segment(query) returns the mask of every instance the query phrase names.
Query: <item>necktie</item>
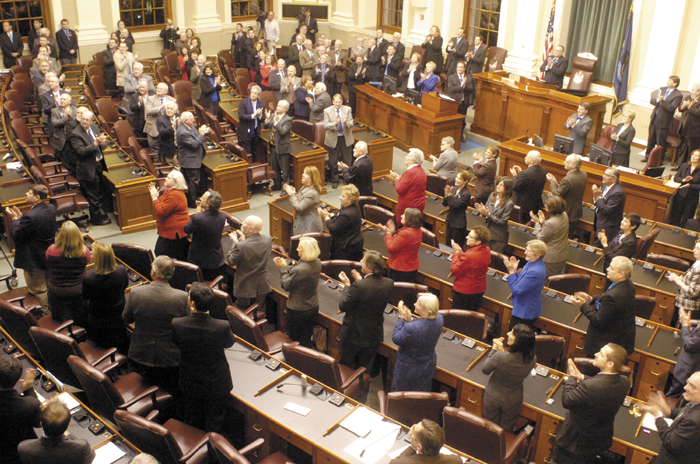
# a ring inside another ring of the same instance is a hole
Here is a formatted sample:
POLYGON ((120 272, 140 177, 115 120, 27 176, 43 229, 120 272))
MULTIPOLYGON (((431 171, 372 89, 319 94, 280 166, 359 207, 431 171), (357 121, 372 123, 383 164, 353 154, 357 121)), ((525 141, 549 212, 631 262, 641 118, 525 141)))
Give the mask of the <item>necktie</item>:
POLYGON ((10 31, 9 36, 10 42, 13 42, 13 33, 11 32, 10 31))
POLYGON ((343 135, 343 129, 342 120, 340 112, 340 109, 336 109, 336 112, 338 120, 338 133, 339 135, 343 135))
POLYGON ((689 407, 691 403, 686 403, 681 409, 674 420, 674 422, 681 418, 689 407))
POLYGON ((56 106, 59 106, 60 104, 60 94, 58 92, 54 92, 54 97, 56 106))
MULTIPOLYGON (((96 139, 93 132, 91 128, 89 128, 88 131, 88 135, 91 142, 94 143, 96 139)), ((98 151, 96 155, 96 161, 100 162, 103 158, 103 156, 100 148, 98 145, 98 151)))
POLYGON ((295 96, 295 86, 293 80, 289 83, 289 85, 288 100, 290 104, 293 104, 295 96))
POLYGON ((132 71, 131 60, 130 62, 129 58, 127 54, 127 62, 128 74, 133 74, 132 71))
POLYGON ((386 63, 384 75, 388 75, 388 70, 390 62, 390 58, 387 58, 387 63, 386 63))
MULTIPOLYGON (((257 116, 253 115, 254 119, 254 126, 257 130, 258 124, 258 120, 257 116)), ((256 109, 256 103, 258 102, 252 102, 251 100, 251 104, 253 109, 253 113, 255 113, 256 109)))
POLYGON ((322 65, 321 70, 322 78, 322 82, 326 83, 325 82, 325 75, 326 69, 325 71, 326 66, 324 65, 322 65))
POLYGON ((67 29, 65 29, 65 33, 68 38, 69 36, 69 30, 67 29))
POLYGON ((668 97, 669 93, 670 95, 671 90, 669 89, 667 89, 665 93, 664 98, 668 97))
POLYGON ((161 96, 160 101, 161 107, 164 103, 164 97, 163 99, 161 96))

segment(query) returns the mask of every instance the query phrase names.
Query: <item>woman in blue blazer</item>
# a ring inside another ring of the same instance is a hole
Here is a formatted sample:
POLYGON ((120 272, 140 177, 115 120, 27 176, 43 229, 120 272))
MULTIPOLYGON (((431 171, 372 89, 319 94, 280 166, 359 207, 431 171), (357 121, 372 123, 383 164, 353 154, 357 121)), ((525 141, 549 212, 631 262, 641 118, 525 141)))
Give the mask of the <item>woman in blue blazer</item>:
POLYGON ((525 258, 527 262, 520 273, 516 273, 519 262, 515 257, 503 260, 508 272, 507 280, 512 294, 512 312, 509 329, 520 323, 525 324, 531 327, 542 312, 542 295, 546 274, 546 266, 542 259, 547 250, 547 246, 542 240, 533 240, 528 242, 525 251, 525 258))
POLYGON ((421 93, 421 101, 422 99, 422 95, 435 91, 435 89, 439 81, 439 77, 433 73, 436 67, 435 63, 433 61, 429 61, 425 66, 425 72, 421 74, 421 77, 417 84, 417 88, 421 93))

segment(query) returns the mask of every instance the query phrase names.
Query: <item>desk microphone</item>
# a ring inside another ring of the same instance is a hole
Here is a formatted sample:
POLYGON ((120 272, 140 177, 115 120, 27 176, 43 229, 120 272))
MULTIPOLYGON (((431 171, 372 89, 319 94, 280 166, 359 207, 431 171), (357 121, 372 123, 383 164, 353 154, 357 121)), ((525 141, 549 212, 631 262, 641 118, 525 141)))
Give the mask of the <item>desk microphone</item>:
POLYGON ((287 386, 298 386, 303 388, 301 389, 306 389, 307 387, 306 385, 293 383, 284 383, 276 386, 278 392, 282 392, 282 387, 287 386))

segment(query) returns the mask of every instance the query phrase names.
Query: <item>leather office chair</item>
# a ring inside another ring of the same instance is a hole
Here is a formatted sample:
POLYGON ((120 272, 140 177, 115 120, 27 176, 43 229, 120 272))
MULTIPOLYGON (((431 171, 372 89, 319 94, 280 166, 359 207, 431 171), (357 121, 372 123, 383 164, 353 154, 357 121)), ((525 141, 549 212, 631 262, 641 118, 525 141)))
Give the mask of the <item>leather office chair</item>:
POLYGON ((427 192, 440 196, 445 196, 444 190, 445 186, 449 183, 447 177, 433 173, 427 173, 426 193, 427 192))
POLYGON ((507 56, 507 51, 506 49, 494 46, 490 46, 487 51, 487 55, 484 72, 492 72, 499 71, 503 69, 503 64, 507 56))
POLYGON ((314 132, 315 128, 314 124, 304 120, 298 119, 293 120, 292 131, 300 137, 308 141, 313 142, 315 139, 315 134, 314 132))
POLYGON ((185 110, 181 109, 181 113, 183 111, 193 111, 193 104, 191 95, 192 89, 192 83, 188 80, 179 80, 172 83, 173 96, 182 98, 185 105, 185 110))
POLYGON ((88 80, 92 77, 95 76, 99 76, 104 78, 104 68, 103 66, 95 65, 89 65, 88 67, 87 65, 86 73, 88 80))
POLYGON ((660 167, 664 157, 665 153, 663 153, 663 146, 657 145, 652 151, 649 156, 646 164, 641 172, 645 173, 648 168, 660 167))
POLYGON ((496 270, 501 272, 508 273, 507 269, 503 261, 507 256, 501 253, 491 250, 491 261, 489 267, 496 270))
POLYGON ((230 49, 223 49, 218 52, 217 55, 223 62, 233 68, 235 66, 234 62, 230 49))
POLYGON ((690 268, 691 264, 690 262, 677 257, 661 254, 648 254, 646 258, 647 262, 655 264, 671 269, 677 270, 684 273, 690 268))
POLYGON ((234 82, 234 86, 235 90, 240 96, 245 98, 249 96, 249 92, 248 87, 251 83, 250 74, 240 74, 236 75, 234 82))
POLYGON ((226 215, 226 221, 227 223, 232 229, 239 230, 241 229, 243 222, 242 220, 230 213, 226 212, 223 213, 226 215))
POLYGON ((526 215, 522 214, 520 206, 516 205, 514 205, 514 207, 512 211, 510 216, 509 221, 516 222, 521 224, 525 224, 529 222, 531 219, 528 214, 525 218, 525 216, 526 215))
POLYGON ((414 53, 418 53, 422 59, 418 62, 422 62, 422 60, 425 50, 421 45, 418 45, 414 44, 411 50, 411 53, 407 55, 410 58, 414 53))
POLYGON ((151 269, 154 258, 152 250, 146 247, 134 244, 124 243, 113 243, 111 246, 116 257, 147 280, 151 280, 151 269))
POLYGON ((111 134, 114 134, 114 124, 119 120, 124 119, 124 116, 120 114, 117 108, 109 98, 98 98, 95 102, 97 114, 102 117, 107 126, 103 129, 111 134))
POLYGON ((546 366, 552 369, 558 369, 559 367, 564 346, 566 340, 562 337, 551 335, 536 335, 535 346, 534 350, 538 363, 546 366))
POLYGON ((96 97, 95 97, 94 93, 90 87, 88 86, 83 86, 83 94, 88 104, 91 108, 95 108, 96 97))
POLYGON ((633 257, 634 259, 641 260, 645 260, 648 253, 656 238, 660 232, 660 228, 655 228, 642 237, 636 239, 638 240, 637 249, 633 257))
POLYGON ((271 355, 275 355, 281 352, 283 344, 293 341, 280 331, 264 334, 261 328, 268 321, 263 318, 255 322, 248 314, 254 311, 257 311, 258 305, 254 304, 244 312, 237 305, 231 305, 226 308, 226 313, 233 333, 244 340, 263 351, 271 355))
POLYGON ((547 278, 545 282, 545 287, 567 294, 572 295, 577 292, 588 292, 590 287, 590 282, 591 278, 590 275, 574 273, 554 275, 547 278))
MULTIPOLYGON (((258 438, 245 447, 238 450, 232 445, 222 436, 212 431, 209 436, 208 448, 209 454, 221 464, 251 464, 250 461, 243 456, 254 451, 264 444, 264 438, 258 438)), ((281 452, 277 452, 263 458, 256 463, 258 464, 294 464, 286 455, 281 452)))
MULTIPOLYGON (((672 165, 676 165, 676 159, 678 147, 680 146, 680 139, 678 134, 678 130, 680 123, 680 116, 676 116, 674 113, 674 117, 666 139, 666 144, 667 150, 672 153, 672 165)), ((685 93, 682 90, 681 93, 685 93)), ((665 153, 664 156, 665 159, 665 153)))
POLYGON ((30 55, 25 55, 17 57, 17 63, 25 69, 27 73, 30 73, 30 71, 33 65, 33 57, 30 55))
POLYGON ((142 149, 134 137, 130 137, 129 142, 130 148, 132 152, 136 152, 138 156, 137 162, 151 175, 159 179, 165 179, 169 173, 173 170, 173 167, 167 163, 163 164, 158 164, 154 163, 153 158, 148 151, 142 149))
MULTIPOLYGON (((132 137, 136 138, 137 141, 142 142, 147 142, 147 138, 142 138, 136 137, 132 127, 128 121, 124 120, 119 120, 114 123, 113 129, 115 136, 120 147, 126 149, 129 145, 129 138, 132 137)), ((134 157, 134 161, 138 161, 138 156, 132 152, 132 156, 134 157)), ((149 154, 153 155, 148 148, 142 148, 150 153, 149 154)))
POLYGON ((171 418, 162 425, 125 410, 117 410, 114 415, 115 422, 125 438, 135 445, 141 451, 152 455, 162 464, 206 464, 210 462, 207 446, 209 434, 201 430, 171 418))
POLYGON ((111 375, 118 367, 125 363, 126 357, 118 352, 115 348, 103 349, 88 341, 79 343, 69 336, 40 327, 30 327, 29 332, 44 362, 44 366, 61 381, 73 386, 78 386, 79 382, 68 365, 67 360, 68 356, 75 355, 84 359, 90 364, 107 375, 111 375))
POLYGON ((301 346, 298 341, 282 344, 282 352, 285 358, 285 362, 289 365, 335 390, 351 398, 355 398, 367 392, 371 378, 364 367, 354 370, 337 362, 334 358, 319 351, 301 346))
POLYGON ((107 98, 116 107, 121 104, 121 98, 116 96, 118 91, 114 90, 108 91, 105 84, 104 78, 98 75, 94 75, 89 80, 90 86, 94 94, 97 99, 103 98, 107 98))
POLYGON ((163 61, 160 62, 164 63, 168 70, 170 77, 171 81, 182 80, 182 72, 180 68, 177 53, 173 51, 166 53, 162 54, 163 61))
POLYGON ((444 392, 439 393, 406 391, 385 393, 383 390, 378 390, 378 396, 380 413, 393 419, 409 427, 418 422, 424 419, 428 419, 442 425, 442 414, 444 407, 449 406, 449 395, 444 392))
POLYGON ((331 252, 330 254, 332 238, 331 234, 326 232, 315 232, 311 233, 308 233, 292 236, 290 242, 290 257, 298 262, 300 258, 297 250, 301 237, 307 237, 314 238, 317 242, 320 250, 320 254, 318 258, 322 261, 326 261, 331 259, 331 252))
POLYGON ((32 107, 36 106, 35 103, 34 87, 32 83, 19 79, 15 79, 10 82, 10 89, 17 91, 21 96, 27 106, 32 107))
POLYGON ((445 444, 483 462, 491 464, 513 464, 525 456, 528 445, 527 435, 524 431, 517 435, 506 431, 496 424, 464 410, 448 406, 443 409, 443 417, 445 436, 445 444))
POLYGON ((173 399, 172 395, 156 386, 149 385, 142 376, 137 373, 131 373, 113 382, 102 372, 78 356, 72 355, 67 358, 68 364, 80 383, 88 398, 90 408, 98 415, 105 418, 112 418, 117 410, 124 409, 150 420, 155 420, 159 415, 160 409, 169 405, 173 399))
POLYGON ((59 181, 67 182, 69 189, 79 189, 80 185, 77 179, 73 176, 70 173, 60 161, 52 161, 43 163, 32 148, 28 147, 24 151, 26 156, 32 165, 37 167, 42 173, 46 179, 53 181, 55 178, 59 181))
POLYGON ((614 147, 614 143, 611 138, 612 133, 614 132, 615 126, 609 123, 602 131, 601 135, 596 144, 608 150, 612 150, 614 147))
POLYGON ((364 218, 369 222, 376 224, 386 225, 389 220, 393 220, 396 225, 396 217, 394 213, 382 207, 369 204, 363 205, 364 218))
POLYGON ((172 287, 178 289, 185 291, 188 285, 194 282, 200 282, 204 283, 211 288, 217 288, 222 291, 225 286, 224 281, 224 277, 220 275, 216 277, 213 281, 208 282, 204 281, 202 273, 199 266, 185 261, 173 260, 175 267, 175 271, 169 282, 172 287))
POLYGON ((423 293, 428 292, 428 287, 424 285, 404 282, 394 282, 394 286, 388 303, 398 307, 398 303, 401 301, 410 308, 414 307, 417 300, 418 293, 423 293))
POLYGON ((421 227, 422 235, 422 243, 430 246, 434 248, 439 248, 439 243, 437 238, 435 234, 432 232, 428 230, 423 227, 421 227))
POLYGON ((580 53, 572 60, 572 71, 567 86, 567 92, 581 97, 586 96, 593 79, 598 60, 596 56, 590 53, 580 53))
POLYGON ((259 98, 262 103, 264 103, 266 109, 270 109, 271 111, 275 111, 277 104, 277 99, 272 91, 264 91, 260 94, 259 98))
POLYGON ((31 166, 30 171, 33 177, 40 183, 46 186, 49 192, 49 202, 56 207, 56 215, 63 217, 63 221, 70 220, 83 227, 86 232, 88 232, 87 221, 88 217, 85 213, 77 217, 69 215, 76 213, 81 213, 89 208, 89 204, 86 198, 80 193, 78 189, 71 189, 66 181, 50 183, 36 166, 31 166))
POLYGON ((361 215, 363 219, 365 218, 364 213, 364 205, 372 205, 376 206, 378 202, 378 201, 377 197, 371 196, 360 196, 359 198, 358 205, 360 209, 361 215))
POLYGON ((0 300, 7 302, 25 309, 29 311, 33 311, 38 310, 41 306, 37 299, 29 293, 27 287, 12 288, 10 281, 13 277, 13 274, 7 274, 0 277, 0 282, 5 282, 8 290, 6 292, 0 293, 0 300))
POLYGON ((30 107, 25 104, 24 100, 17 91, 11 90, 7 90, 5 93, 5 102, 13 102, 16 110, 19 111, 22 116, 26 118, 35 118, 30 120, 35 123, 39 115, 35 108, 30 107))
POLYGON ((0 318, 9 335, 24 349, 34 358, 40 355, 33 340, 29 334, 30 327, 40 327, 51 331, 58 332, 78 340, 84 340, 86 333, 85 329, 76 325, 71 319, 64 322, 55 321, 50 315, 45 316, 37 320, 34 316, 31 311, 16 304, 0 299, 0 318))
POLYGON ((269 163, 260 163, 255 161, 253 155, 247 152, 242 146, 235 142, 228 143, 229 151, 248 163, 247 176, 247 193, 249 200, 255 188, 260 186, 270 196, 272 196, 272 185, 276 172, 271 168, 269 163))
POLYGON ((657 303, 656 299, 654 297, 643 295, 635 295, 635 316, 640 317, 647 320, 651 319, 652 315, 657 303))
POLYGON ((329 260, 321 262, 322 266, 322 273, 338 281, 338 275, 343 271, 352 281, 351 274, 352 269, 362 273, 361 268, 362 267, 361 262, 346 260, 329 260))
POLYGON ((29 147, 35 150, 42 162, 46 162, 55 160, 55 150, 49 143, 49 136, 44 135, 32 134, 32 133, 26 124, 23 119, 11 119, 10 124, 11 128, 16 138, 16 141, 23 150, 29 147))
POLYGON ((467 336, 479 341, 484 341, 487 335, 488 323, 485 314, 461 309, 449 309, 437 311, 442 315, 445 328, 467 336))
POLYGON ((216 289, 212 289, 214 297, 209 311, 210 317, 221 320, 228 321, 226 314, 226 307, 233 305, 233 302, 230 295, 223 291, 216 289))
POLYGON ((156 69, 156 76, 158 81, 160 82, 164 82, 170 87, 172 83, 171 79, 170 78, 170 72, 168 68, 165 64, 161 64, 163 65, 159 65, 156 69))

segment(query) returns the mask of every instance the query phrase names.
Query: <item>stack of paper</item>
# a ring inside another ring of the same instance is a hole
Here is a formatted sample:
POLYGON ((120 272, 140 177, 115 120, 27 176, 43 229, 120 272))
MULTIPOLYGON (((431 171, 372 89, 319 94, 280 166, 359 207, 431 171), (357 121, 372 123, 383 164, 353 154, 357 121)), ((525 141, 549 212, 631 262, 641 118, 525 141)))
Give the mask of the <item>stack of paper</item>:
POLYGON ((383 418, 381 415, 363 407, 359 407, 339 425, 342 427, 360 437, 365 437, 375 426, 381 422, 383 418))
POLYGON ((394 444, 401 426, 392 422, 380 422, 373 427, 371 433, 365 438, 359 438, 349 445, 344 451, 354 457, 366 464, 373 464, 383 457, 394 444))
POLYGON ((105 445, 95 450, 96 455, 92 463, 93 464, 111 464, 124 456, 126 453, 118 447, 112 442, 110 442, 105 445))

